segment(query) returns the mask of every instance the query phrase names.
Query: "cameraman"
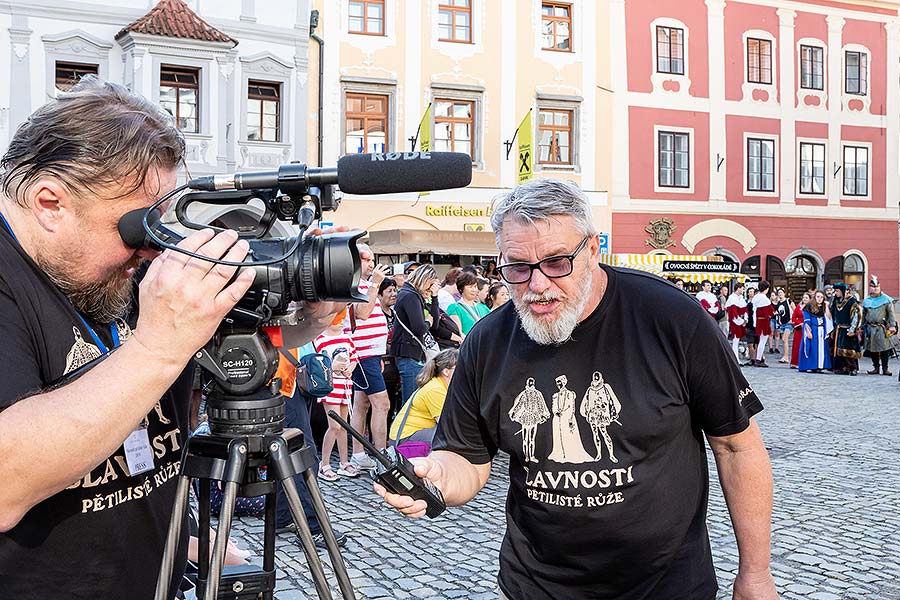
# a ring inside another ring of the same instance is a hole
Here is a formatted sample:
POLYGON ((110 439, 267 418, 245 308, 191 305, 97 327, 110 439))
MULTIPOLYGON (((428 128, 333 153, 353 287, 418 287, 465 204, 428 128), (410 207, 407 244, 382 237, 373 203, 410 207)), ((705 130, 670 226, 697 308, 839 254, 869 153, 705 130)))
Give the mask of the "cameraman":
MULTIPOLYGON (((187 432, 192 376, 187 366, 194 353, 208 341, 223 318, 253 283, 253 270, 246 270, 232 280, 236 270, 168 251, 161 254, 128 248, 120 239, 116 224, 127 211, 148 206, 175 186, 177 170, 184 160, 184 140, 167 115, 146 99, 91 76, 36 111, 17 131, 0 163, 0 267, 0 403, 0 598, 152 598, 174 499, 180 457, 187 432), (136 293, 132 277, 143 260, 153 259, 136 293), (93 363, 94 367, 72 381, 60 381, 78 368, 93 363), (135 295, 140 299, 140 317, 136 309, 135 295)), ((249 249, 231 230, 215 235, 206 229, 188 236, 178 246, 211 257, 240 262, 249 249)), ((308 310, 306 323, 317 326, 332 306, 319 305, 308 310)), ((186 551, 187 527, 178 552, 173 581, 180 581, 186 551)))

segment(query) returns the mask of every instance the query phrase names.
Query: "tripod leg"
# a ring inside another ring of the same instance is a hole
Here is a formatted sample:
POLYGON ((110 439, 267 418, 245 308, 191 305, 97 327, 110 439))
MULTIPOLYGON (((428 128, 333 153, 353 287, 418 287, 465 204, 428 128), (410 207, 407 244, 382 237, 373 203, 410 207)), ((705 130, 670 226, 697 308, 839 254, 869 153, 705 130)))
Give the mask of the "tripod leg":
POLYGON ((223 499, 215 539, 212 558, 204 598, 211 600, 216 600, 221 575, 224 565, 225 557, 238 490, 238 482, 242 481, 246 468, 248 446, 245 440, 235 440, 229 443, 228 456, 223 477, 223 499))
POLYGON ((154 598, 158 600, 168 600, 169 595, 175 557, 186 510, 187 510, 190 479, 187 475, 179 475, 173 511, 170 521, 154 598))
POLYGON ((297 526, 297 530, 320 600, 333 600, 321 561, 318 556, 308 522, 304 513, 293 478, 290 475, 281 481, 288 504, 294 521, 297 526))
POLYGON ((355 596, 344 561, 337 543, 317 481, 311 467, 303 472, 304 480, 310 492, 310 496, 317 519, 321 527, 331 561, 340 589, 345 600, 354 600, 355 596))

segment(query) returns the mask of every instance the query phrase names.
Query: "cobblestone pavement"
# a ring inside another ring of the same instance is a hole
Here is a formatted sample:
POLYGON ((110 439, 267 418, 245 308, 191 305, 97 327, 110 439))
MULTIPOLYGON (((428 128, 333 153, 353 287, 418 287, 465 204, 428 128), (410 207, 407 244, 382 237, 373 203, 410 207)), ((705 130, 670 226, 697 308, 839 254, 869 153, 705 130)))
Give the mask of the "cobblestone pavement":
MULTIPOLYGON (((767 409, 758 417, 772 460, 775 477, 772 568, 782 600, 900 600, 900 405, 900 386, 896 378, 861 375, 855 378, 825 374, 801 374, 776 364, 770 369, 744 369, 767 409)), ((505 458, 499 458, 487 487, 468 506, 451 509, 436 520, 406 520, 384 505, 371 490, 371 481, 363 478, 322 484, 333 522, 351 537, 343 552, 358 599, 497 599, 498 551, 505 526, 504 507, 507 482, 505 458)), ((710 458, 712 486, 709 515, 710 538, 720 586, 719 598, 731 598, 730 587, 737 570, 738 554, 713 464, 710 458)), ((277 536, 277 600, 317 597, 298 543, 288 535, 277 536)), ((240 546, 259 554, 262 550, 262 524, 258 519, 237 519, 233 533, 240 546)), ((329 564, 325 567, 337 598, 341 598, 329 564)))

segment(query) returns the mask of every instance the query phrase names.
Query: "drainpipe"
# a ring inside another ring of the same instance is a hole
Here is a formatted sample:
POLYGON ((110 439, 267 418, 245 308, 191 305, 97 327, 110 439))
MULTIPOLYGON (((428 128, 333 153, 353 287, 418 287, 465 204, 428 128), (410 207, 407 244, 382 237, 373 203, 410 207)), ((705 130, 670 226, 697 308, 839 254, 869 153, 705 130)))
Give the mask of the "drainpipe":
POLYGON ((319 23, 319 10, 312 10, 310 16, 310 37, 317 42, 319 48, 318 57, 318 99, 317 142, 317 165, 321 167, 323 164, 323 136, 324 128, 323 117, 324 95, 323 85, 324 79, 324 40, 315 34, 315 30, 319 23))

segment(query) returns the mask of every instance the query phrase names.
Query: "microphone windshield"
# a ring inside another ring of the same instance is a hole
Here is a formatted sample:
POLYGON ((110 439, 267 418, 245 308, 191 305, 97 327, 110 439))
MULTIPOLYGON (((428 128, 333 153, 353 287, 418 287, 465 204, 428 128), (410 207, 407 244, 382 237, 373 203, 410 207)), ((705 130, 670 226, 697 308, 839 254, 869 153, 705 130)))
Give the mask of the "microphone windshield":
POLYGON ((468 154, 453 152, 393 152, 395 153, 358 154, 348 155, 339 159, 337 167, 339 187, 344 193, 366 195, 438 190, 465 187, 471 183, 472 167, 472 159, 468 154))
MULTIPOLYGON (((118 229, 120 236, 125 244, 129 247, 135 249, 140 249, 146 247, 146 235, 144 230, 142 221, 147 209, 135 209, 127 213, 121 217, 118 223, 118 229)), ((154 214, 148 216, 148 224, 153 225, 154 221, 153 216, 159 214, 154 211, 154 214)))

